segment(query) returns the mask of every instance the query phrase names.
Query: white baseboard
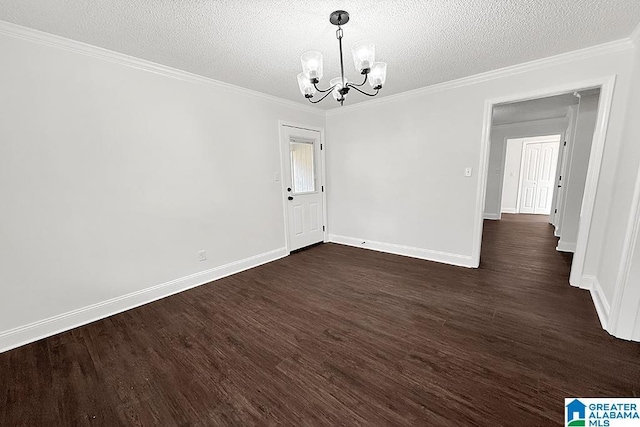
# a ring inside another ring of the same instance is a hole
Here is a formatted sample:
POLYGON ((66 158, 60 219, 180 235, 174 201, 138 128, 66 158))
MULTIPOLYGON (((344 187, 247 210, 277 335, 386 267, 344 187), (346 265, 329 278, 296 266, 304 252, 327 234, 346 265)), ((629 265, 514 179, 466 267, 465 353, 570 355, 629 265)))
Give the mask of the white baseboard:
POLYGON ((559 227, 558 227, 554 225, 554 236, 558 238, 562 237, 561 236, 561 233, 559 227))
POLYGON ((197 273, 118 297, 12 329, 0 333, 0 353, 104 318, 166 297, 258 266, 284 257, 289 255, 285 247, 274 250, 197 273))
POLYGON ((514 214, 518 214, 517 209, 513 208, 502 208, 501 211, 503 213, 514 214))
POLYGON ((471 268, 478 268, 473 263, 472 255, 463 255, 401 245, 381 242, 358 238, 330 234, 328 237, 330 242, 388 253, 416 258, 447 264, 471 268))
POLYGON ((501 218, 501 214, 499 213, 484 213, 484 219, 489 220, 500 220, 501 218))
POLYGON ((570 252, 575 253, 576 247, 576 242, 564 242, 561 240, 559 240, 557 246, 556 250, 558 251, 565 252, 570 252))
POLYGON ((581 288, 589 290, 597 313, 603 329, 608 330, 608 319, 610 310, 610 306, 601 287, 601 286, 596 276, 584 275, 581 281, 581 288))

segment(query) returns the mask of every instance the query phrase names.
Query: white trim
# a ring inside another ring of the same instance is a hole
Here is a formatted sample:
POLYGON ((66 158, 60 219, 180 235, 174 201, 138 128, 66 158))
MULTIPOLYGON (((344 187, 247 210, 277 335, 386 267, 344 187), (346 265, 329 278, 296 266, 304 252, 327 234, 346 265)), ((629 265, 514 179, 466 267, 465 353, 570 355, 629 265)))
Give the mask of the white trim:
POLYGON ((329 242, 388 253, 405 256, 431 261, 470 268, 474 268, 471 256, 450 253, 389 243, 374 241, 358 238, 329 234, 329 242))
POLYGON ((326 113, 323 109, 252 90, 167 66, 95 46, 4 21, 0 21, 0 34, 6 35, 84 55, 108 61, 191 83, 232 91, 232 92, 270 101, 288 107, 302 111, 319 115, 324 117, 326 113))
POLYGON ((499 213, 485 213, 484 215, 484 219, 487 220, 500 220, 501 218, 501 214, 499 213))
POLYGON ((597 187, 599 179, 610 116, 613 100, 616 76, 611 76, 602 84, 598 106, 596 125, 588 165, 583 198, 580 213, 579 225, 576 246, 570 273, 570 282, 575 286, 579 286, 579 281, 583 274, 588 241, 595 202, 597 187))
POLYGON ((559 240, 557 244, 556 250, 562 252, 568 252, 575 253, 576 249, 576 242, 567 242, 560 240, 559 240))
POLYGON ((480 254, 483 226, 483 215, 485 206, 487 186, 489 162, 489 155, 491 143, 491 129, 493 106, 492 101, 486 100, 484 108, 482 135, 479 157, 480 162, 475 204, 476 204, 476 212, 474 221, 472 255, 472 265, 477 269, 480 264, 480 254))
POLYGON ((632 332, 632 340, 640 342, 640 309, 639 309, 635 320, 634 323, 634 329, 632 332))
POLYGON ((490 137, 493 105, 498 104, 523 101, 599 87, 601 88, 598 114, 589 163, 581 212, 581 216, 576 247, 571 268, 570 283, 575 286, 579 286, 583 271, 587 242, 590 229, 597 186, 612 102, 616 75, 596 79, 562 85, 550 88, 537 90, 516 95, 511 95, 485 100, 485 106, 480 153, 479 175, 477 192, 473 244, 473 262, 479 267, 482 238, 484 203, 486 195, 486 184, 489 171, 488 153, 491 141, 490 137))
POLYGON ((606 54, 622 51, 633 48, 634 44, 630 38, 626 38, 569 52, 486 72, 471 76, 432 85, 376 99, 368 100, 343 107, 336 107, 326 111, 327 116, 345 113, 351 111, 377 106, 426 94, 439 92, 462 87, 479 83, 541 69, 551 66, 558 65, 606 54))
MULTIPOLYGON (((625 234, 618 272, 616 277, 615 288, 612 305, 613 309, 610 320, 611 329, 613 334, 621 333, 620 317, 622 309, 623 300, 628 297, 626 293, 630 273, 632 265, 632 260, 635 252, 634 247, 638 239, 640 232, 640 169, 637 173, 630 211, 625 234)), ((636 318, 640 318, 640 301, 635 305, 637 308, 636 318)), ((638 333, 640 337, 640 325, 635 324, 638 329, 638 333)))
MULTIPOLYGON (((321 144, 323 144, 323 148, 321 149, 322 171, 322 184, 324 189, 323 194, 323 219, 324 227, 323 242, 327 243, 328 239, 329 230, 328 223, 328 216, 327 193, 328 192, 327 185, 327 179, 326 155, 327 145, 325 135, 325 130, 323 127, 320 131, 321 135, 321 144)), ((326 125, 326 119, 325 122, 326 125)))
MULTIPOLYGON (((569 123, 567 129, 567 133, 564 138, 565 145, 562 146, 562 162, 560 165, 560 171, 565 178, 566 179, 570 175, 575 136, 577 125, 577 120, 579 109, 579 105, 573 105, 568 108, 569 123)), ((564 220, 566 208, 566 202, 567 190, 566 192, 566 185, 562 190, 561 194, 556 202, 556 206, 559 211, 554 217, 554 225, 556 225, 555 237, 561 237, 564 224, 564 220)))
POLYGON ((299 129, 320 132, 320 143, 322 144, 321 155, 321 186, 325 188, 322 193, 323 207, 323 224, 325 228, 323 235, 323 242, 328 242, 328 221, 326 171, 326 157, 325 153, 326 149, 325 131, 324 127, 310 126, 284 120, 278 120, 279 136, 279 141, 278 141, 280 157, 281 182, 281 186, 283 197, 283 209, 285 237, 285 244, 288 255, 290 253, 289 232, 289 227, 288 206, 285 197, 287 193, 285 189, 285 168, 284 164, 285 158, 285 154, 282 149, 284 132, 283 127, 295 128, 299 129))
POLYGON ((610 307, 597 277, 583 274, 581 282, 583 286, 583 289, 589 290, 598 316, 603 329, 608 331, 608 322, 610 307))
POLYGON ((501 213, 514 214, 518 214, 517 209, 513 208, 501 208, 501 213))
POLYGON ((557 221, 556 219, 558 212, 558 195, 561 183, 560 182, 560 178, 562 171, 562 161, 564 153, 564 144, 566 144, 566 134, 569 124, 568 114, 570 110, 567 108, 567 125, 564 132, 560 133, 560 138, 558 142, 558 153, 555 168, 555 174, 553 188, 552 203, 550 209, 549 223, 554 226, 554 234, 557 229, 556 225, 557 221))
POLYGON ((101 319, 126 311, 157 300, 258 266, 287 256, 285 247, 250 257, 154 286, 58 315, 9 330, 0 332, 0 353, 101 319))

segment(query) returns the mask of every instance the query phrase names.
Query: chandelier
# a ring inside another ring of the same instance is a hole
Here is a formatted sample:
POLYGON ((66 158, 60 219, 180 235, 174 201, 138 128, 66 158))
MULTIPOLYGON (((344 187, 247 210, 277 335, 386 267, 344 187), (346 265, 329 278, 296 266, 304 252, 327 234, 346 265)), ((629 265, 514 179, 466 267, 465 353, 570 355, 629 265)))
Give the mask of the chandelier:
POLYGON ((316 51, 310 51, 303 54, 301 60, 303 71, 297 77, 299 88, 304 97, 314 104, 324 100, 328 95, 332 94, 334 98, 342 106, 349 91, 353 89, 367 96, 373 97, 377 95, 385 82, 387 64, 383 62, 374 62, 375 52, 375 44, 367 42, 359 44, 352 49, 354 63, 357 71, 365 77, 361 84, 352 83, 345 79, 342 42, 343 31, 341 26, 349 22, 349 15, 347 11, 338 10, 330 14, 330 23, 337 26, 336 36, 339 43, 341 76, 330 80, 330 87, 322 91, 317 85, 323 76, 323 57, 321 53, 316 51), (360 88, 368 82, 376 93, 368 93, 360 88), (317 91, 323 95, 320 99, 312 100, 317 91))

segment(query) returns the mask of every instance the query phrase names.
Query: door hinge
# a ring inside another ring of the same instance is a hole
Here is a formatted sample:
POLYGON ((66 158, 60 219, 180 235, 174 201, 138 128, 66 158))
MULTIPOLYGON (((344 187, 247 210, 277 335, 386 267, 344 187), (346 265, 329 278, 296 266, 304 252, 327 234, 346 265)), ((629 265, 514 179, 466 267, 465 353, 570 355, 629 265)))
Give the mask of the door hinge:
POLYGON ((323 150, 323 145, 321 142, 320 147, 320 149, 323 150))
POLYGON ((554 213, 557 213, 558 211, 559 210, 555 209, 554 213))
POLYGON ((321 191, 324 192, 324 186, 321 186, 321 191))
POLYGON ((559 179, 560 182, 562 180, 562 176, 560 174, 559 179))
POLYGON ((323 231, 325 231, 325 226, 323 226, 323 231))
POLYGON ((564 140, 563 146, 566 146, 567 144, 566 140, 565 142, 564 140))

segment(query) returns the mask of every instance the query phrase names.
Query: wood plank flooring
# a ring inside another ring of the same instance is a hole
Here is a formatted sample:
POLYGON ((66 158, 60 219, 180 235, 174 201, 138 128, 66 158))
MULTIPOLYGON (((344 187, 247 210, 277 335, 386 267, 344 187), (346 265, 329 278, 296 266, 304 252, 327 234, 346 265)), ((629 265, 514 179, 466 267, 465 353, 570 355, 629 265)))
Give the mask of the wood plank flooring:
POLYGON ((567 285, 571 258, 554 250, 556 241, 548 224, 505 215, 503 221, 486 221, 481 269, 473 270, 332 244, 321 245, 274 262, 0 355, 0 426, 30 425, 322 425, 547 426, 562 424, 564 396, 640 396, 640 344, 614 339, 601 328, 588 292, 567 285))

